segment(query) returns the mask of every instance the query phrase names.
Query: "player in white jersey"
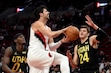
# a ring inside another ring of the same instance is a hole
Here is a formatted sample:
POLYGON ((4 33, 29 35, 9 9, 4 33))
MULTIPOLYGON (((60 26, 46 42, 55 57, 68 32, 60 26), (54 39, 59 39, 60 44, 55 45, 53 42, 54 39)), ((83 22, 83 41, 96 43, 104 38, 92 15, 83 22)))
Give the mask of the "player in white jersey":
POLYGON ((56 31, 51 31, 51 30, 46 24, 49 18, 49 12, 45 6, 42 6, 35 9, 35 15, 37 19, 38 20, 33 23, 32 24, 30 30, 30 35, 29 46, 27 58, 27 61, 30 68, 30 73, 49 73, 49 70, 50 66, 55 65, 60 65, 60 67, 61 73, 70 73, 69 62, 67 57, 66 56, 56 52, 57 48, 63 43, 64 43, 68 42, 68 38, 64 38, 59 41, 55 43, 53 40, 53 38, 57 37, 61 34, 65 32, 64 31, 68 28, 66 28, 56 31))

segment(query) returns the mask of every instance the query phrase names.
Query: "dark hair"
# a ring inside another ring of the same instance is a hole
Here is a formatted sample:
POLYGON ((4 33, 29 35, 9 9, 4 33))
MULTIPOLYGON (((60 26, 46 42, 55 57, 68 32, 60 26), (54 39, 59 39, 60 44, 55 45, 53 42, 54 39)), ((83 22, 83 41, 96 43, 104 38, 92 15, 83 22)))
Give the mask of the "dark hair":
POLYGON ((90 27, 86 25, 82 25, 81 24, 80 29, 82 28, 86 28, 89 34, 90 32, 90 27))
POLYGON ((39 13, 43 13, 43 9, 47 9, 48 11, 48 8, 46 6, 42 5, 38 7, 34 10, 34 16, 37 21, 40 17, 39 13))
POLYGON ((16 39, 21 35, 24 35, 22 33, 18 33, 14 35, 12 39, 12 44, 16 43, 13 41, 16 39))

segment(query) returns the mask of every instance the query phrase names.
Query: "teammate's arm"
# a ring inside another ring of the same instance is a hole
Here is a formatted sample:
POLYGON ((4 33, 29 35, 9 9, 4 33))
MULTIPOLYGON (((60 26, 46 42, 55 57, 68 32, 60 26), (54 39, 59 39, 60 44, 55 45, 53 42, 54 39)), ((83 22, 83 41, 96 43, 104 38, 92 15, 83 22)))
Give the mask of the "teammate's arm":
POLYGON ((13 72, 12 71, 8 66, 10 62, 10 57, 12 53, 12 49, 13 48, 10 47, 6 48, 2 62, 2 70, 6 72, 7 73, 15 73, 13 72))

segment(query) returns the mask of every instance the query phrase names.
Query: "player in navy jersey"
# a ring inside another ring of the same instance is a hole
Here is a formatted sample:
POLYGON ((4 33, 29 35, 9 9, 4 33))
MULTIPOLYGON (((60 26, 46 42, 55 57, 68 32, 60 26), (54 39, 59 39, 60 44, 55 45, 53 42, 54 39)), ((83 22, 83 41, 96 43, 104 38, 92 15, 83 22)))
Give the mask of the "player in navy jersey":
POLYGON ((5 73, 28 73, 28 69, 27 71, 28 66, 26 62, 27 51, 27 47, 25 45, 26 43, 24 35, 22 33, 18 33, 13 37, 13 41, 11 46, 6 48, 3 59, 2 64, 3 62, 2 69, 5 73))
POLYGON ((68 50, 67 53, 68 58, 69 56, 70 63, 72 67, 78 66, 80 69, 80 71, 78 72, 83 73, 99 73, 98 70, 98 59, 97 55, 98 57, 97 53, 98 45, 102 39, 106 38, 104 37, 108 37, 107 36, 106 32, 105 32, 95 24, 89 16, 90 15, 86 15, 85 18, 87 19, 86 23, 89 25, 82 25, 80 28, 79 35, 80 41, 74 48, 74 56, 72 60, 72 56, 70 52, 68 50), (96 30, 97 32, 97 34, 90 36, 89 37, 90 33, 90 29, 89 26, 96 30))

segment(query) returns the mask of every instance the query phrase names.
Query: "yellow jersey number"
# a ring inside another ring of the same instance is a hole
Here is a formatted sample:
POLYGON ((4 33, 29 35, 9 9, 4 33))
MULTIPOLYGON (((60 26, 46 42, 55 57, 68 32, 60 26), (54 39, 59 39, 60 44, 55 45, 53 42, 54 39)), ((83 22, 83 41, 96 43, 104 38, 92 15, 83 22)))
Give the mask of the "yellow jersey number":
POLYGON ((20 64, 21 63, 15 63, 12 68, 12 71, 17 72, 19 70, 20 64))
POLYGON ((83 64, 85 62, 89 62, 88 52, 83 53, 85 54, 79 54, 80 62, 80 64, 83 64))

